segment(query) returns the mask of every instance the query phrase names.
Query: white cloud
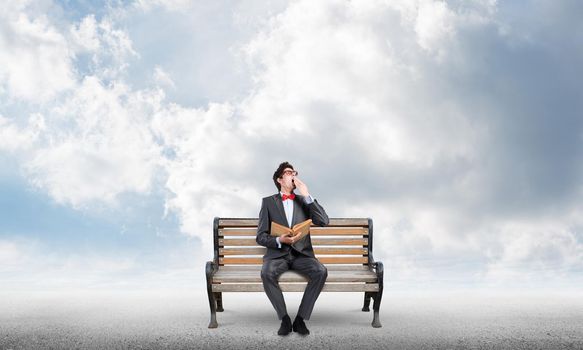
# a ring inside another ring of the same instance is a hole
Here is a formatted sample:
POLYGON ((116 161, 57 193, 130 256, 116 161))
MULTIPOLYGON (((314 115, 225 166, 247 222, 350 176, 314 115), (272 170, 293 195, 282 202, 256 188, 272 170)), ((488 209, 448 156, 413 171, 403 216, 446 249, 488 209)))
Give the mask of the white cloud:
POLYGON ((26 257, 26 253, 17 243, 10 241, 0 240, 0 266, 2 269, 13 268, 24 261, 26 257))
POLYGON ((575 218, 564 217, 559 220, 544 220, 521 222, 517 220, 505 223, 499 227, 497 234, 499 241, 499 248, 487 251, 491 260, 484 272, 485 280, 497 285, 514 284, 522 284, 538 286, 572 278, 583 271, 583 248, 581 231, 575 228, 575 224, 581 227, 581 222, 575 218))
POLYGON ((166 256, 165 264, 158 264, 145 258, 134 252, 126 252, 122 255, 85 247, 82 252, 72 252, 65 254, 61 251, 57 252, 38 240, 12 239, 0 239, 0 281, 4 291, 33 290, 37 291, 52 290, 133 288, 156 287, 162 284, 167 288, 174 288, 178 286, 190 286, 199 283, 203 280, 202 274, 193 276, 192 270, 203 265, 199 260, 195 266, 191 258, 192 250, 185 252, 173 252, 176 256, 166 256), (179 260, 180 264, 175 263, 179 260))
MULTIPOLYGON (((390 5, 363 7, 337 2, 329 2, 324 6, 316 6, 308 2, 299 2, 289 7, 286 12, 273 20, 271 28, 260 35, 246 47, 249 57, 257 66, 256 79, 260 87, 243 104, 244 130, 258 137, 268 137, 276 133, 316 144, 318 134, 334 128, 334 139, 352 139, 346 145, 372 159, 402 162, 427 166, 440 156, 469 157, 472 150, 471 142, 481 130, 471 125, 456 105, 447 101, 433 91, 428 91, 428 86, 437 82, 431 74, 431 55, 415 44, 416 33, 410 28, 415 24, 405 20, 394 22, 404 14, 390 5), (426 101, 422 104, 410 104, 412 99, 426 101), (376 125, 373 129, 355 125, 376 125), (386 22, 391 24, 385 27, 380 24, 386 22)), ((326 144, 317 144, 327 152, 340 153, 340 149, 329 149, 326 144)))
POLYGON ((257 205, 260 197, 252 182, 248 184, 244 174, 248 171, 252 156, 247 150, 246 140, 243 135, 239 136, 233 109, 229 104, 211 104, 207 110, 196 110, 184 108, 174 105, 158 114, 153 123, 153 128, 164 142, 166 149, 172 153, 166 164, 167 177, 166 188, 172 193, 166 205, 168 209, 180 214, 182 231, 198 237, 207 245, 212 239, 211 230, 213 216, 228 216, 245 215, 247 208, 257 205))
POLYGON ((193 0, 138 0, 134 3, 136 7, 144 11, 151 11, 152 9, 161 8, 168 10, 175 11, 187 10, 194 6, 193 0))
POLYGON ((93 52, 97 51, 100 47, 100 40, 98 32, 98 23, 97 23, 94 15, 89 15, 84 18, 81 22, 73 26, 70 31, 71 38, 73 39, 74 44, 79 45, 79 52, 84 50, 88 51, 93 52))
POLYGON ((149 121, 153 112, 158 106, 162 97, 159 92, 131 92, 121 83, 106 88, 96 77, 87 77, 71 98, 51 110, 51 119, 46 121, 48 128, 25 163, 25 167, 31 181, 37 186, 44 189, 60 203, 69 203, 75 207, 82 207, 87 203, 102 201, 113 204, 119 194, 126 192, 149 193, 153 178, 160 164, 159 148, 149 129, 149 121))
POLYGON ((106 17, 98 24, 99 37, 101 42, 101 46, 106 48, 103 50, 99 50, 94 54, 93 59, 97 67, 96 71, 102 79, 113 79, 118 78, 120 74, 124 73, 129 65, 129 60, 139 55, 135 52, 132 46, 132 42, 126 31, 116 28, 112 20, 106 17))
POLYGON ((115 80, 121 78, 126 72, 131 60, 139 56, 137 52, 133 49, 132 42, 126 31, 118 28, 115 23, 115 15, 101 17, 101 21, 97 21, 94 15, 88 15, 79 22, 70 26, 68 36, 70 40, 71 50, 74 50, 77 56, 87 55, 91 56, 90 65, 82 68, 87 69, 90 73, 104 80, 115 80))
POLYGON ((153 77, 155 82, 161 86, 172 88, 174 89, 176 87, 174 82, 171 78, 168 73, 164 71, 161 67, 157 66, 154 71, 153 77))
POLYGON ((417 35, 417 43, 423 48, 429 51, 439 51, 448 39, 455 34, 453 21, 456 17, 449 9, 446 2, 438 1, 421 1, 419 5, 418 15, 415 24, 415 31, 417 35))
POLYGON ((45 102, 59 93, 72 88, 75 84, 75 77, 72 59, 74 54, 68 46, 66 39, 52 24, 46 16, 38 15, 31 17, 24 11, 27 5, 20 3, 20 6, 10 6, 0 13, 0 20, 2 24, 0 28, 0 84, 5 85, 9 98, 20 99, 35 103, 45 102))
POLYGON ((159 90, 131 91, 122 80, 129 61, 136 56, 129 38, 123 30, 118 29, 109 16, 96 20, 94 15, 88 15, 76 23, 69 25, 51 23, 52 19, 25 3, 2 13, 6 21, 0 42, 4 47, 0 52, 0 82, 6 77, 6 92, 9 98, 25 99, 33 103, 43 102, 36 113, 12 113, 0 121, 1 148, 17 153, 31 183, 47 192, 60 203, 67 203, 78 209, 91 203, 104 202, 114 205, 119 194, 128 192, 149 193, 160 159, 159 150, 147 123, 165 95, 159 90), (90 55, 89 65, 84 67, 79 58, 84 55, 90 55))
POLYGON ((0 150, 5 150, 11 152, 15 152, 30 149, 40 133, 45 129, 45 125, 43 116, 39 114, 34 114, 29 117, 27 126, 20 127, 10 119, 0 116, 0 150))

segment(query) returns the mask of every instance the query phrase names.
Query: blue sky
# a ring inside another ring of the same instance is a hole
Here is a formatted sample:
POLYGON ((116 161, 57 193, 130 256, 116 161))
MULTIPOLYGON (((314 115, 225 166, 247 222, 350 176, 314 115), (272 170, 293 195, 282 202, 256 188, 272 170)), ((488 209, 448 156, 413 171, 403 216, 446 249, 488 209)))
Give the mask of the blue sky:
POLYGON ((583 68, 581 5, 576 1, 524 1, 520 2, 411 0, 358 2, 338 1, 221 1, 155 0, 92 2, 22 1, 1 5, 0 40, 0 282, 14 289, 147 287, 161 284, 186 286, 202 282, 202 264, 210 258, 212 217, 256 217, 261 198, 276 192, 270 177, 279 162, 287 160, 294 164, 314 195, 332 217, 371 216, 375 222, 375 257, 386 262, 396 288, 581 288, 583 280, 583 132, 581 75, 583 68))

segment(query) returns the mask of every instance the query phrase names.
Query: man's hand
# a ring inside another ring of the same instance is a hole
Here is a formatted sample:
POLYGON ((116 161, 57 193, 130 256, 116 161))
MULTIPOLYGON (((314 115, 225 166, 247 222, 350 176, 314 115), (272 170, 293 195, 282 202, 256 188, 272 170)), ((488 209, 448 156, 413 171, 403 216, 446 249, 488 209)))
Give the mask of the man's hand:
POLYGON ((296 186, 296 187, 302 196, 308 196, 309 194, 307 185, 297 177, 294 177, 294 183, 296 186))
POLYGON ((296 240, 292 233, 287 234, 289 235, 281 235, 279 239, 281 243, 286 243, 284 244, 292 245, 296 240))

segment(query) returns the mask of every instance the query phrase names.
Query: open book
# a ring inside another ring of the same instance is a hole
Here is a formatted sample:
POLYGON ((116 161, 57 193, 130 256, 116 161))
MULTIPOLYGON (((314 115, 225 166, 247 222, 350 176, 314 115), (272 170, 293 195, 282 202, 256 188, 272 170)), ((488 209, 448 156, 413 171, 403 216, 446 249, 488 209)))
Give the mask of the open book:
POLYGON ((309 219, 295 225, 291 228, 284 226, 272 221, 271 224, 271 235, 276 237, 283 236, 290 234, 294 237, 296 241, 298 241, 310 233, 310 226, 313 220, 309 219))

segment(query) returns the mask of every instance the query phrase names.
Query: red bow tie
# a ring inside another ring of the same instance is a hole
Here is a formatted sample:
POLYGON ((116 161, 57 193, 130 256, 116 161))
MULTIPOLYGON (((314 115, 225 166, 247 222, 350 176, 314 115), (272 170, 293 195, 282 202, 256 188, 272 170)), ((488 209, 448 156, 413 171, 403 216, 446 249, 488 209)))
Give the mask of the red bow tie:
POLYGON ((295 196, 295 194, 293 193, 289 195, 283 194, 282 195, 282 200, 284 201, 288 199, 294 200, 295 196))

